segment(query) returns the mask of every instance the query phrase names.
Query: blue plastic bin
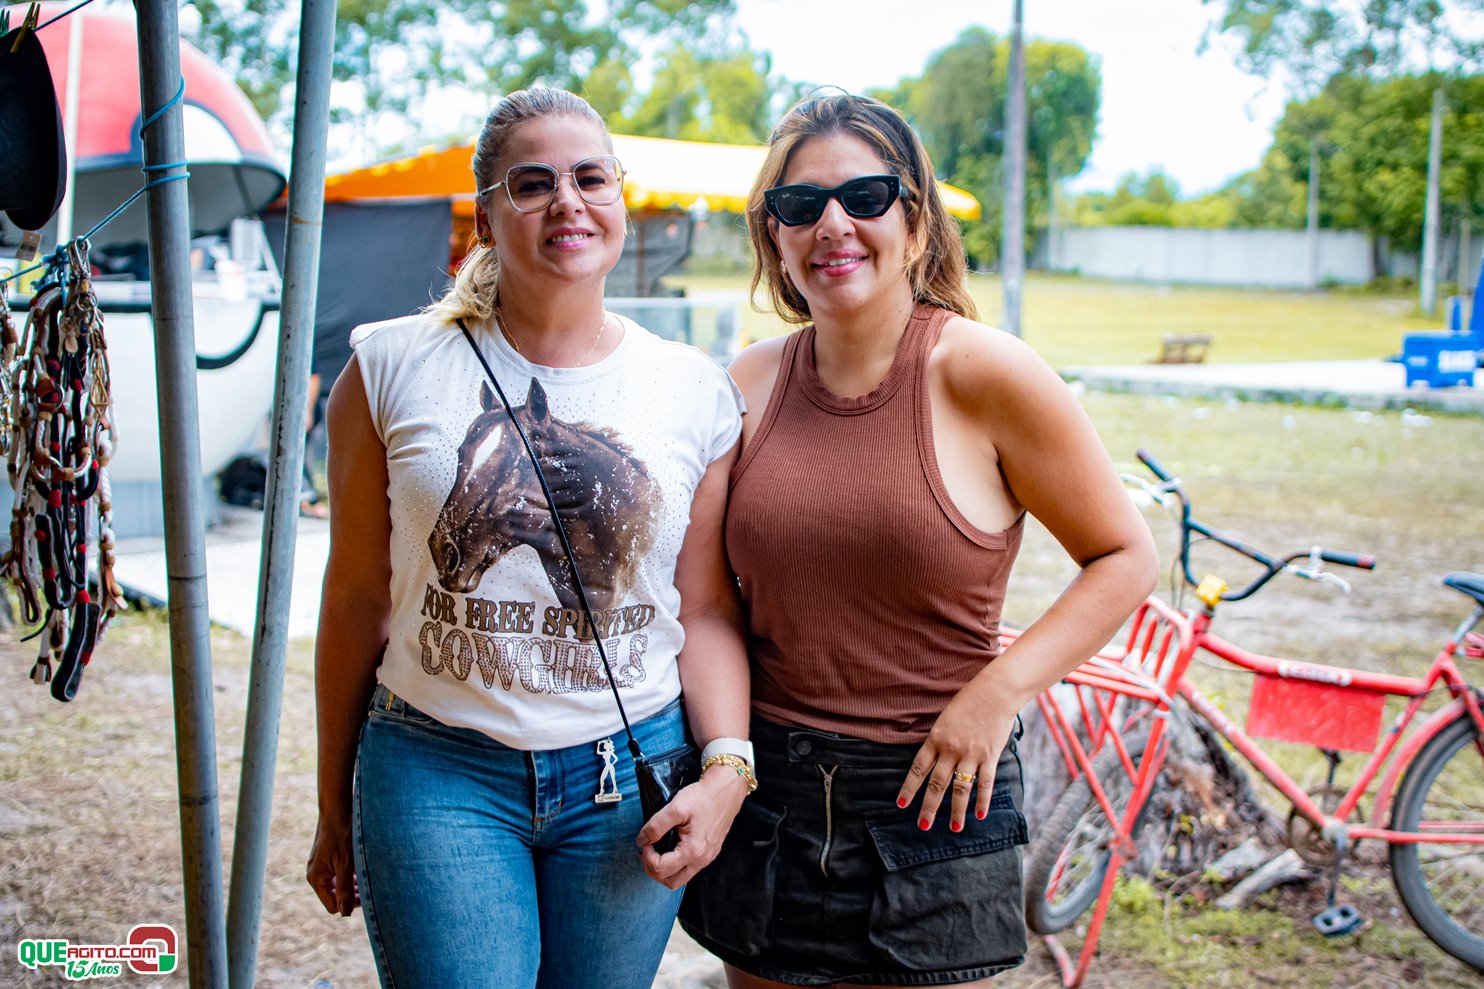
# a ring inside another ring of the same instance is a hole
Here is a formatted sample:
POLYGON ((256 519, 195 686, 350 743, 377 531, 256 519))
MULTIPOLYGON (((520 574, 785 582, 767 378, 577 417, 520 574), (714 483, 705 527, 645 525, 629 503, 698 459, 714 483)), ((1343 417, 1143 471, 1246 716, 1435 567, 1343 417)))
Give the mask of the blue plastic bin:
POLYGON ((1431 387, 1473 386, 1477 358, 1476 343, 1471 334, 1408 334, 1403 339, 1403 362, 1405 369, 1405 383, 1408 388, 1419 381, 1431 387))

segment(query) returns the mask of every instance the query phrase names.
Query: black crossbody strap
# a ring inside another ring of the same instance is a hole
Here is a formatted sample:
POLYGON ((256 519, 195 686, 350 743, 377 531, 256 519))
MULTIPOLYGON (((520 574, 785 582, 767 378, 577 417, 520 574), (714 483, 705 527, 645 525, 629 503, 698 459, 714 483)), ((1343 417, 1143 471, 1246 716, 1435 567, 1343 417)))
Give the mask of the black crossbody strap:
POLYGON ((644 762, 644 755, 632 731, 614 679, 599 628, 594 618, 568 537, 556 505, 533 447, 488 362, 461 318, 456 322, 488 377, 521 439, 549 507, 558 536, 569 564, 569 568, 600 657, 628 739, 628 748, 636 761, 644 762))

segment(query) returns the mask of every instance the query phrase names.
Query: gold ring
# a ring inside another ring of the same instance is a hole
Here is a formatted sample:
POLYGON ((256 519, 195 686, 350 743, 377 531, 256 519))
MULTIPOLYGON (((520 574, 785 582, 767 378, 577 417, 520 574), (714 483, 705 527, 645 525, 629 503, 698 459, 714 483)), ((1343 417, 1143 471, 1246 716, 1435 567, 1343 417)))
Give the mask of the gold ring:
POLYGON ((967 784, 972 784, 975 779, 975 774, 961 771, 954 771, 953 776, 956 781, 967 784))

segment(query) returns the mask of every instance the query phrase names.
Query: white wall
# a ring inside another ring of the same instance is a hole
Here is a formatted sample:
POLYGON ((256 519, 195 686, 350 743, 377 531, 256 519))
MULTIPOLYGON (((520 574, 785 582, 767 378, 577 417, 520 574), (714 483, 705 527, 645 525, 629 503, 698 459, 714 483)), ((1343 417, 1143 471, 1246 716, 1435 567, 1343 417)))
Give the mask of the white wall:
MULTIPOLYGON (((1052 270, 1072 271, 1089 276, 1119 280, 1308 288, 1309 257, 1305 232, 1285 230, 1219 230, 1136 226, 1059 229, 1051 240, 1049 266, 1052 270)), ((1319 236, 1318 283, 1362 284, 1374 278, 1370 238, 1364 233, 1349 231, 1321 231, 1319 236)))

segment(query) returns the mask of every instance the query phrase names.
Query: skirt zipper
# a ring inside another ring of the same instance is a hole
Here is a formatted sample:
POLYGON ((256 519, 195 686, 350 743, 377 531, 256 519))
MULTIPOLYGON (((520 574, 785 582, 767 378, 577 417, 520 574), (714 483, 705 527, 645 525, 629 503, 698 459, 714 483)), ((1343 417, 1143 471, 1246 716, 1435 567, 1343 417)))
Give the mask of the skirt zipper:
POLYGON ((825 833, 819 859, 819 864, 822 875, 828 878, 827 858, 831 847, 832 839, 832 791, 833 777, 838 770, 839 766, 831 767, 827 772, 823 766, 817 766, 823 781, 825 824, 825 833))

